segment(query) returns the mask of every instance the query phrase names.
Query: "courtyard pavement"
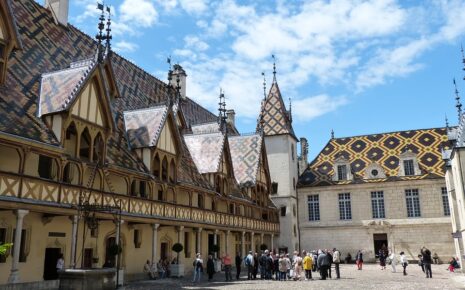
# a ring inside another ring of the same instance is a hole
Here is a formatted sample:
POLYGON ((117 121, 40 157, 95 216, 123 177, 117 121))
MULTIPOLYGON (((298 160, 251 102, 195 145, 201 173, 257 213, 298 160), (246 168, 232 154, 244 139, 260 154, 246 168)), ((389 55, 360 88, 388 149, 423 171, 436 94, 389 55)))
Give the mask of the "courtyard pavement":
POLYGON ((314 280, 310 281, 288 281, 284 282, 276 281, 248 280, 243 275, 241 280, 230 282, 224 282, 224 272, 216 273, 212 282, 207 282, 207 277, 203 275, 201 283, 193 284, 191 281, 192 277, 187 277, 179 279, 167 279, 151 281, 146 281, 134 282, 121 288, 125 290, 160 289, 166 290, 189 289, 225 289, 229 290, 242 289, 260 290, 319 289, 378 289, 376 290, 391 289, 465 289, 465 276, 458 273, 449 273, 446 269, 447 265, 433 265, 432 269, 433 273, 433 279, 426 279, 425 275, 417 264, 410 264, 407 268, 408 276, 403 276, 402 271, 402 267, 397 266, 397 273, 392 273, 390 268, 381 271, 378 265, 370 264, 366 264, 361 271, 356 270, 355 265, 347 265, 343 264, 341 267, 341 280, 334 279, 335 275, 333 268, 333 278, 325 281, 318 280, 319 276, 318 273, 312 272, 314 280))

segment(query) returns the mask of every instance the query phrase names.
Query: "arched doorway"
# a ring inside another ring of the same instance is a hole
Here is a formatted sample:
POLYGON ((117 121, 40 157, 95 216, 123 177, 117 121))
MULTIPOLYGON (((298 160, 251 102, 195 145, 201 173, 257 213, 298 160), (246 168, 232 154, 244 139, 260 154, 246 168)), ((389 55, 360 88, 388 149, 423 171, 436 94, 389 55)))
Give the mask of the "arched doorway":
POLYGON ((105 244, 106 245, 105 254, 105 266, 108 267, 116 267, 116 261, 115 248, 117 247, 116 242, 116 238, 114 237, 108 237, 105 244))

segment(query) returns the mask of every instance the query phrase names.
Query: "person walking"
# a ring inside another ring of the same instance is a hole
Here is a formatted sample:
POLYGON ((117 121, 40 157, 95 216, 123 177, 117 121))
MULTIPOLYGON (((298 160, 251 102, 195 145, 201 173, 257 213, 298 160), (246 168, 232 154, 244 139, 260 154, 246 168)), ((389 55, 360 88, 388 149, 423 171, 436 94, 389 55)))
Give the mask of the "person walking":
POLYGON ((303 260, 298 251, 295 251, 294 254, 294 280, 296 281, 301 280, 302 276, 303 264, 303 260))
POLYGON ((248 275, 248 280, 252 280, 253 276, 254 263, 254 259, 252 251, 249 251, 249 253, 246 257, 244 261, 245 266, 247 267, 248 275))
POLYGON ((239 252, 238 251, 235 258, 236 274, 236 280, 239 280, 240 275, 241 271, 242 260, 241 256, 239 252))
POLYGON ((408 265, 408 262, 407 257, 406 257, 404 252, 402 252, 404 251, 400 252, 400 262, 403 268, 403 274, 404 276, 407 275, 406 269, 408 265))
POLYGON ((358 270, 362 270, 363 264, 363 255, 362 250, 359 250, 356 255, 356 260, 357 268, 358 270))
POLYGON ((280 280, 280 276, 281 274, 279 268, 279 261, 281 257, 281 255, 275 254, 275 257, 273 261, 273 267, 275 274, 275 280, 279 281, 280 280))
POLYGON ((266 256, 265 263, 265 279, 267 280, 271 280, 272 278, 273 260, 272 256, 268 250, 265 251, 266 256))
POLYGON ((335 266, 336 278, 336 279, 340 279, 340 266, 339 268, 341 261, 341 255, 340 251, 335 248, 333 248, 333 262, 335 266))
POLYGON ((318 267, 318 268, 320 271, 321 280, 326 280, 328 274, 329 262, 327 257, 325 253, 321 250, 319 250, 319 253, 317 261, 318 267))
POLYGON ((396 273, 396 269, 397 261, 395 253, 392 251, 389 257, 392 269, 392 272, 395 273, 396 273))
POLYGON ((265 280, 265 270, 266 256, 265 252, 262 252, 262 254, 258 260, 259 264, 260 274, 260 278, 261 280, 265 280))
POLYGON ((196 258, 194 261, 193 265, 194 267, 194 272, 193 283, 200 282, 201 280, 201 275, 203 271, 203 261, 200 253, 197 253, 196 258))
POLYGON ((313 280, 312 276, 313 260, 312 255, 310 252, 308 253, 305 251, 303 251, 304 258, 303 259, 303 268, 305 272, 305 280, 313 280))
POLYGON ((257 276, 258 272, 259 265, 258 258, 258 253, 255 252, 253 256, 254 261, 253 268, 253 280, 255 280, 257 276))
POLYGON ((385 253, 382 248, 381 250, 380 248, 379 252, 379 256, 378 254, 380 265, 381 270, 385 270, 386 268, 386 260, 385 253))
POLYGON ((212 255, 208 255, 207 266, 208 281, 211 282, 213 278, 213 276, 215 272, 215 265, 213 260, 213 256, 212 255))
POLYGON ((432 271, 431 266, 432 262, 432 258, 430 250, 425 247, 424 246, 421 250, 422 255, 423 259, 424 268, 426 276, 426 278, 432 278, 432 271))
POLYGON ((284 254, 281 254, 279 260, 278 259, 279 267, 278 265, 279 277, 279 281, 284 281, 286 280, 287 268, 287 262, 284 254))
POLYGON ((60 253, 58 260, 57 258, 56 269, 56 278, 58 278, 59 274, 58 272, 64 269, 64 263, 65 265, 64 258, 63 254, 60 253))
POLYGON ((223 256, 222 261, 222 262, 224 266, 225 276, 225 280, 228 281, 232 281, 232 273, 231 275, 232 267, 232 260, 231 256, 227 253, 223 256))
POLYGON ((331 251, 330 251, 326 249, 325 248, 325 252, 327 257, 326 257, 329 263, 328 272, 328 276, 331 280, 332 278, 332 269, 333 257, 331 251))

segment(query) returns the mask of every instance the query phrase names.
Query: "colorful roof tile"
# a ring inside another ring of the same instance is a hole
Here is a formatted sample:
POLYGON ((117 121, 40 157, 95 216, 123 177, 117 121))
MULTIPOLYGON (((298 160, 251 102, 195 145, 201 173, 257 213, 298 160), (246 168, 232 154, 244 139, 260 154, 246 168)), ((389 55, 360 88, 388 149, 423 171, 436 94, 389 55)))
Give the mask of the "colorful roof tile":
POLYGON ((295 138, 295 134, 292 126, 292 122, 290 114, 286 109, 279 87, 277 82, 273 82, 268 95, 266 99, 262 102, 262 106, 261 111, 258 122, 258 127, 263 126, 263 133, 267 136, 289 134, 295 138))
POLYGON ((262 143, 263 141, 261 135, 257 134, 245 136, 232 136, 228 138, 234 172, 235 177, 238 183, 243 186, 248 186, 256 184, 262 149, 262 143))
POLYGON ((39 116, 63 111, 69 108, 69 107, 77 96, 87 77, 93 68, 96 68, 94 63, 89 64, 85 63, 78 66, 73 66, 67 69, 49 73, 43 74, 41 80, 40 93, 39 97, 40 99, 39 116))
POLYGON ((443 148, 447 150, 449 145, 446 128, 436 128, 434 129, 426 129, 405 131, 331 139, 324 148, 312 162, 300 177, 299 182, 299 186, 314 186, 351 183, 372 182, 379 182, 389 180, 406 180, 432 178, 442 178, 445 174, 445 164, 442 158, 441 152, 443 148), (415 176, 399 176, 400 162, 399 155, 408 150, 415 154, 421 171, 421 175, 415 176), (350 167, 355 179, 348 181, 333 181, 334 170, 333 165, 336 159, 342 157, 350 163, 350 167), (384 171, 386 178, 372 179, 365 179, 365 170, 373 163, 379 165, 384 171))
POLYGON ((168 111, 168 106, 159 106, 150 108, 123 112, 126 131, 131 148, 139 148, 156 146, 161 131, 165 122, 168 111))
POLYGON ((195 125, 192 126, 192 133, 195 134, 200 134, 217 133, 220 131, 220 127, 218 123, 219 122, 210 122, 212 123, 207 123, 195 125))
POLYGON ((190 153, 198 169, 201 174, 208 173, 213 173, 218 172, 220 164, 224 146, 225 136, 221 133, 213 133, 209 134, 202 134, 184 135, 184 139, 190 153))

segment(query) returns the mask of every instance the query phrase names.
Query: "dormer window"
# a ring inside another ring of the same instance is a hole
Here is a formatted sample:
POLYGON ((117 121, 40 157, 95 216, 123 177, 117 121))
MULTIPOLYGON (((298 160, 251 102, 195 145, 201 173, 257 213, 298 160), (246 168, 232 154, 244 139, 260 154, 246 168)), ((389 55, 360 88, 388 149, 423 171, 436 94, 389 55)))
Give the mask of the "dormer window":
POLYGON ((338 180, 346 180, 347 178, 347 166, 345 165, 338 165, 337 168, 337 172, 338 180))
POLYGON ((414 165, 414 161, 412 159, 408 159, 403 161, 404 171, 404 175, 407 176, 411 176, 415 175, 414 165))
POLYGON ((340 156, 336 158, 336 159, 333 166, 334 167, 334 171, 333 178, 332 176, 333 181, 337 181, 352 180, 353 178, 350 168, 350 164, 348 160, 343 156, 340 156))
POLYGON ((378 164, 374 162, 373 161, 365 170, 365 179, 375 179, 386 178, 386 175, 383 168, 378 164))
POLYGON ((420 175, 421 171, 418 163, 416 154, 409 150, 408 150, 403 153, 399 156, 400 161, 399 176, 411 176, 420 175))

